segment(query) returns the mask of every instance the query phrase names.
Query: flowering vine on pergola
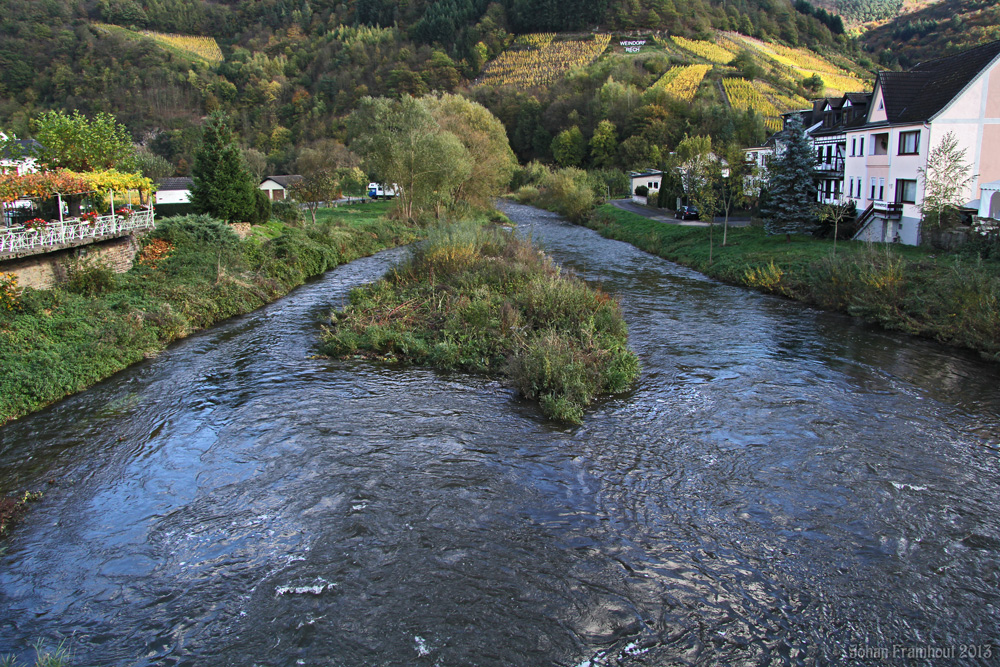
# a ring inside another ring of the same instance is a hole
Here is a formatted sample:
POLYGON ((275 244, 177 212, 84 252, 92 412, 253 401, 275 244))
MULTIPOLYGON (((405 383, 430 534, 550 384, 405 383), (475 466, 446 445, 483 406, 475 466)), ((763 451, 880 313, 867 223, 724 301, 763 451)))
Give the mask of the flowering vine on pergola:
POLYGON ((125 173, 114 170, 80 173, 64 170, 41 172, 18 175, 14 173, 0 175, 0 203, 10 203, 23 199, 46 199, 63 195, 77 195, 95 191, 106 194, 136 190, 142 193, 150 193, 155 189, 152 180, 139 174, 125 173))

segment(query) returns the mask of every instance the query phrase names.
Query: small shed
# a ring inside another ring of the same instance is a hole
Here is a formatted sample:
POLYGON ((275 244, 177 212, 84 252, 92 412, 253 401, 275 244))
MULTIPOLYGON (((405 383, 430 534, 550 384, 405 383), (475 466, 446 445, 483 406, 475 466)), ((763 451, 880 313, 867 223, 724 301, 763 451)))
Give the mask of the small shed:
POLYGON ((157 189, 155 199, 155 204, 186 204, 190 202, 190 197, 193 180, 191 177, 170 177, 156 180, 157 189))
POLYGON ((630 172, 630 191, 633 200, 643 204, 647 203, 647 198, 636 194, 636 189, 641 186, 645 186, 649 192, 658 192, 661 188, 663 173, 662 171, 652 169, 648 169, 638 172, 630 172))
POLYGON ((288 198, 288 189, 295 183, 303 179, 302 175, 276 175, 267 177, 260 183, 259 188, 268 193, 269 199, 273 201, 277 200, 279 201, 288 198))

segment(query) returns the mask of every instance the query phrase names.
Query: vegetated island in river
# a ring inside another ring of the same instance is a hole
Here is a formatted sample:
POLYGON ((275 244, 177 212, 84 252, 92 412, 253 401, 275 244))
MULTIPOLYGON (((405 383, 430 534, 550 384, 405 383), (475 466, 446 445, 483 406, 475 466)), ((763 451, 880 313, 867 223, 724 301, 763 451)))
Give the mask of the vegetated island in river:
POLYGON ((131 271, 120 275, 103 265, 78 262, 67 267, 67 281, 52 290, 25 289, 8 307, 0 310, 0 425, 81 390, 165 348, 169 343, 234 315, 244 314, 280 297, 309 278, 351 260, 418 239, 422 230, 384 217, 389 204, 367 204, 320 211, 316 224, 301 221, 290 225, 275 220, 252 228, 247 238, 240 238, 229 225, 204 216, 186 216, 163 219, 143 241, 143 247, 131 271))
POLYGON ((352 291, 349 306, 333 314, 324 334, 323 352, 334 357, 359 356, 453 369, 504 374, 524 396, 538 400, 544 414, 558 420, 579 424, 585 409, 597 395, 618 393, 627 390, 639 375, 638 357, 628 348, 627 329, 617 300, 560 269, 546 254, 508 230, 467 222, 430 230, 427 240, 415 248, 411 257, 376 283, 352 291))
POLYGON ((722 281, 792 298, 826 309, 848 313, 891 330, 901 331, 977 351, 988 360, 1000 361, 1000 256, 971 247, 965 253, 936 251, 918 247, 866 243, 858 241, 838 242, 834 254, 832 241, 794 234, 787 243, 784 236, 768 236, 760 226, 728 230, 728 246, 719 246, 717 229, 710 262, 710 229, 664 224, 604 203, 584 218, 584 223, 606 237, 630 243, 643 250, 694 269, 722 281))

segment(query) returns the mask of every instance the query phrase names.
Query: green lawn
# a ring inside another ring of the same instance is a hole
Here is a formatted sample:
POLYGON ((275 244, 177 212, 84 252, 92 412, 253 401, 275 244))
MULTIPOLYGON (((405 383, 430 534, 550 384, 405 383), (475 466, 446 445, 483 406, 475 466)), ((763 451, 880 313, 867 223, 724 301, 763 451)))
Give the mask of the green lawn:
POLYGON ((716 225, 714 229, 665 224, 605 204, 594 211, 587 224, 605 236, 630 243, 646 251, 690 267, 723 281, 793 298, 826 308, 859 316, 890 329, 899 330, 979 351, 983 356, 1000 362, 1000 261, 983 259, 972 253, 947 253, 918 247, 838 241, 835 255, 833 241, 794 234, 789 243, 784 236, 768 236, 761 227, 730 228, 727 246, 721 247, 722 225, 716 225))

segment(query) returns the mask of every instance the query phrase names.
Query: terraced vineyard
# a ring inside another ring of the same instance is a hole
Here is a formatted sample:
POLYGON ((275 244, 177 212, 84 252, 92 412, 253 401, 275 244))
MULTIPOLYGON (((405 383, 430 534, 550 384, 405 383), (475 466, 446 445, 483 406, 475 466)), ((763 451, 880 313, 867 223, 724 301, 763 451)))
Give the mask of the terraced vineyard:
POLYGON ((801 48, 794 48, 764 42, 738 33, 720 33, 720 44, 732 49, 749 51, 765 69, 786 77, 792 85, 803 79, 817 74, 823 79, 825 86, 824 96, 840 95, 846 92, 857 92, 870 89, 870 85, 850 72, 836 65, 807 49, 801 48))
POLYGON ((764 117, 767 128, 772 131, 780 131, 782 124, 780 113, 810 107, 809 101, 802 97, 785 95, 781 93, 768 83, 761 81, 751 82, 742 78, 724 78, 722 82, 726 96, 731 107, 741 111, 752 110, 764 117))
POLYGON ((676 66, 667 71, 657 82, 653 84, 652 88, 659 88, 682 100, 692 101, 703 79, 713 66, 696 64, 697 65, 676 66))
POLYGON ((165 49, 189 60, 198 60, 213 64, 217 64, 223 62, 223 55, 215 39, 211 37, 193 36, 162 33, 147 30, 135 31, 116 25, 94 23, 95 27, 100 31, 111 34, 117 34, 129 39, 135 40, 145 38, 151 39, 165 49))
POLYGON ((554 41, 554 35, 548 32, 517 37, 511 48, 487 65, 479 81, 479 85, 500 86, 512 86, 523 89, 546 85, 554 81, 573 68, 588 65, 605 51, 612 37, 607 34, 594 35, 593 39, 554 41))
POLYGON ((722 65, 729 64, 736 54, 714 43, 708 41, 690 40, 680 36, 674 36, 670 39, 678 46, 711 62, 722 65))

